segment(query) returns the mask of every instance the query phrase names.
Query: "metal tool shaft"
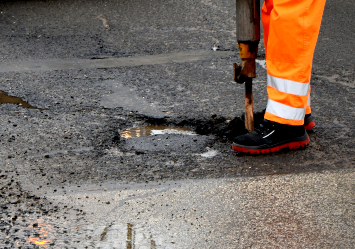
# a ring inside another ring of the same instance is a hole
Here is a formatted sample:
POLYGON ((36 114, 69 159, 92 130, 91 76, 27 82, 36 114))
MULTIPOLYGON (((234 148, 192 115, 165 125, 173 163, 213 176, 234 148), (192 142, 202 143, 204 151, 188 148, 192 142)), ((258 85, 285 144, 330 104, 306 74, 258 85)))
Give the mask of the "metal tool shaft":
POLYGON ((234 78, 237 83, 245 83, 245 126, 247 130, 252 131, 254 130, 253 105, 252 82, 252 78, 256 78, 256 70, 255 61, 257 54, 260 37, 260 0, 236 0, 237 40, 238 42, 240 57, 242 61, 240 65, 234 64, 234 78))
POLYGON ((248 131, 252 131, 254 130, 254 126, 253 107, 253 101, 252 82, 252 78, 248 78, 245 83, 245 127, 248 131))

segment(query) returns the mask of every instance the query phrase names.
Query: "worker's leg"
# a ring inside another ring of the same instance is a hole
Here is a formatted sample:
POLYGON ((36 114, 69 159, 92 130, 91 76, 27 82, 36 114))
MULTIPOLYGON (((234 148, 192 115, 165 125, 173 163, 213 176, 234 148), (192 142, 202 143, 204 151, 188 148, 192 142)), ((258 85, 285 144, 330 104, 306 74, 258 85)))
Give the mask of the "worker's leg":
MULTIPOLYGON (((306 108, 305 116, 304 121, 304 127, 307 131, 312 130, 315 126, 316 125, 314 120, 311 114, 311 98, 310 93, 308 99, 308 100, 306 108)), ((310 86, 310 90, 311 92, 311 88, 310 86)))
MULTIPOLYGON (((273 0, 266 0, 263 5, 262 12, 263 33, 264 41, 265 52, 267 55, 268 42, 269 34, 270 16, 273 9, 273 0)), ((304 120, 304 125, 306 129, 307 130, 312 129, 315 125, 315 124, 312 117, 310 116, 311 112, 310 102, 310 98, 309 96, 307 105, 305 115, 306 113, 306 116, 304 120)))
POLYGON ((265 115, 265 119, 283 124, 294 125, 302 125, 304 121, 304 115, 310 113, 310 106, 307 105, 310 91, 310 80, 313 55, 317 40, 324 8, 325 0, 266 0, 263 9, 262 15, 264 27, 264 34, 265 40, 268 81, 267 89, 269 98, 265 115))
MULTIPOLYGON (((305 114, 308 115, 306 114, 311 114, 311 97, 309 93, 308 102, 307 103, 306 110, 305 114)), ((311 87, 310 85, 309 92, 310 94, 311 91, 311 87)))
POLYGON ((262 10, 262 15, 263 33, 264 43, 265 53, 267 54, 268 41, 269 35, 270 17, 271 12, 273 9, 273 0, 266 0, 263 5, 262 10))
POLYGON ((237 151, 252 153, 264 153, 273 152, 286 147, 293 149, 305 146, 309 143, 309 138, 303 126, 305 115, 310 113, 310 80, 313 55, 320 27, 325 0, 265 0, 262 14, 264 30, 265 47, 267 66, 267 89, 269 98, 265 114, 265 120, 254 132, 239 136, 233 139, 233 149, 237 151))

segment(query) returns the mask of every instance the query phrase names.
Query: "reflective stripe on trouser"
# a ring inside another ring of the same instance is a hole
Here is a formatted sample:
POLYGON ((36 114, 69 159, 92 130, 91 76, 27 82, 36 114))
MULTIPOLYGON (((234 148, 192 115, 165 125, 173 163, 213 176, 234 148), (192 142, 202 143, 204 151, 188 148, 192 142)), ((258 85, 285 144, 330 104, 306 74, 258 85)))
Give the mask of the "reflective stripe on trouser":
POLYGON ((268 80, 268 84, 267 89, 269 98, 265 114, 265 119, 284 124, 295 125, 302 125, 304 121, 304 115, 310 113, 310 104, 309 100, 310 88, 310 80, 313 56, 318 36, 325 3, 325 0, 265 0, 262 12, 262 16, 266 57, 268 80))
MULTIPOLYGON (((309 93, 307 105, 306 107, 306 111, 305 114, 311 114, 311 97, 309 93)), ((310 90, 311 92, 311 88, 310 86, 310 90)))

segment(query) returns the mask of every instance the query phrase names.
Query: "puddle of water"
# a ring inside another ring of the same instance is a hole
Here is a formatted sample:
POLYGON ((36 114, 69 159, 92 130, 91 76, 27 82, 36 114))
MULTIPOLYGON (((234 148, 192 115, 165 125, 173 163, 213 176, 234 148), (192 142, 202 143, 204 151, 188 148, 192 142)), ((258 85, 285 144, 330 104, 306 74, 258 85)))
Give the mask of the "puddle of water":
POLYGON ((49 110, 50 109, 45 109, 39 108, 32 106, 26 102, 21 99, 23 98, 13 96, 9 96, 6 92, 2 91, 0 91, 0 104, 14 104, 18 105, 23 108, 33 109, 37 109, 41 111, 45 110, 49 110))
POLYGON ((131 138, 135 138, 145 136, 155 135, 166 134, 171 134, 192 135, 196 135, 198 134, 188 128, 182 127, 171 127, 167 126, 151 125, 153 126, 148 126, 131 128, 124 130, 120 132, 121 137, 128 139, 131 138))

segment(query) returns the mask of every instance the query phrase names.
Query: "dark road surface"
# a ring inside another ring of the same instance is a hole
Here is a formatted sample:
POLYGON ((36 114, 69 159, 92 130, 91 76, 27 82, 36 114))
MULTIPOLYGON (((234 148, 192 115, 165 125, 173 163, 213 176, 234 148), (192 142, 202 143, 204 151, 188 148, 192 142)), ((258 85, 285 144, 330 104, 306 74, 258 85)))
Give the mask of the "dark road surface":
MULTIPOLYGON (((70 0, 20 1, 0 1, 0 112, 1 116, 0 137, 0 248, 167 248, 353 248, 355 241, 355 76, 354 72, 355 2, 350 0, 328 0, 316 49, 312 77, 312 113, 317 125, 310 134, 311 142, 307 149, 295 151, 282 151, 271 155, 251 156, 238 154, 231 150, 230 137, 246 132, 240 119, 244 108, 244 86, 233 83, 232 64, 239 61, 235 32, 235 2, 216 0, 185 1, 123 0, 89 1, 70 0), (139 129, 150 125, 157 135, 145 136, 139 129), (136 128, 132 133, 123 133, 128 128, 136 128), (184 131, 173 131, 174 127, 184 128, 184 131), (156 125, 170 128, 162 131, 156 125)), ((261 41, 254 90, 255 110, 261 111, 266 105, 266 74, 263 62, 265 55, 261 41)))

